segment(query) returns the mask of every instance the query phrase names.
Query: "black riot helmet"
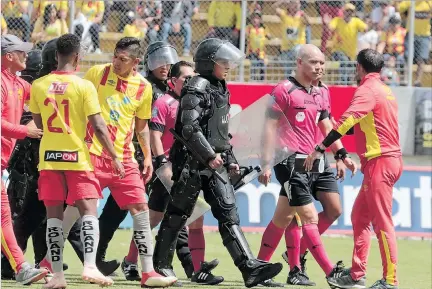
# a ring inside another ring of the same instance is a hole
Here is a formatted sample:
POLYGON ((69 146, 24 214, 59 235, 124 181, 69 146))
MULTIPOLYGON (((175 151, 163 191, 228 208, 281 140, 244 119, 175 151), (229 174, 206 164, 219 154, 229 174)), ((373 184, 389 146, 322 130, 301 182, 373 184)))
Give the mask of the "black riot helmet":
POLYGON ((159 67, 170 64, 171 66, 179 61, 177 51, 173 46, 165 42, 161 41, 157 41, 149 45, 146 50, 143 61, 144 61, 145 70, 147 74, 152 71, 159 67))
POLYGON ((41 66, 41 50, 39 49, 34 49, 29 52, 27 57, 26 64, 26 69, 22 70, 21 73, 21 77, 28 82, 31 83, 36 79, 39 77, 39 73, 41 66))
POLYGON ((245 57, 245 54, 228 41, 215 38, 210 38, 201 42, 198 46, 195 55, 194 54, 195 69, 199 74, 204 75, 211 75, 213 71, 215 63, 231 69, 232 69, 238 66, 245 57))
POLYGON ((57 69, 58 61, 57 63, 56 56, 56 47, 58 38, 54 38, 46 43, 43 47, 42 50, 42 65, 39 73, 39 77, 41 77, 46 75, 57 69))

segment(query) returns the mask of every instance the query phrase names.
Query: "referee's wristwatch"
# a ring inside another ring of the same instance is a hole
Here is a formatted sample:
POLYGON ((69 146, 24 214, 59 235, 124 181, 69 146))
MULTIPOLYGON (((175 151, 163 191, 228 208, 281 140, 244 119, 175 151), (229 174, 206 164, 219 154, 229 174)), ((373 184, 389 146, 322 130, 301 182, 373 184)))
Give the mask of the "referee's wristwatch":
POLYGON ((319 152, 323 154, 325 153, 325 149, 323 149, 319 146, 321 145, 316 145, 315 150, 315 151, 319 152))

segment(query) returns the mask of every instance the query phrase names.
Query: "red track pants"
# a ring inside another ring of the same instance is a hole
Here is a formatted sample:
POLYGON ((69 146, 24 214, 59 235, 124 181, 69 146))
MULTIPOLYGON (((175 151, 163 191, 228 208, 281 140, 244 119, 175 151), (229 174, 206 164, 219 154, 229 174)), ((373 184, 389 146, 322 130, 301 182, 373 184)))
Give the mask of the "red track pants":
POLYGON ((354 234, 354 245, 351 274, 353 279, 357 280, 366 274, 366 267, 371 241, 371 222, 378 239, 383 268, 383 277, 388 284, 397 285, 396 270, 397 272, 397 247, 394 227, 392 219, 392 203, 393 187, 400 177, 402 172, 402 157, 378 157, 367 162, 363 170, 364 178, 360 191, 355 201, 352 212, 351 217, 354 234))
POLYGON ((13 270, 16 272, 20 270, 20 266, 25 262, 24 256, 22 251, 18 245, 15 237, 12 224, 11 213, 8 196, 6 192, 5 185, 2 180, 1 185, 1 249, 3 253, 9 261, 13 270))

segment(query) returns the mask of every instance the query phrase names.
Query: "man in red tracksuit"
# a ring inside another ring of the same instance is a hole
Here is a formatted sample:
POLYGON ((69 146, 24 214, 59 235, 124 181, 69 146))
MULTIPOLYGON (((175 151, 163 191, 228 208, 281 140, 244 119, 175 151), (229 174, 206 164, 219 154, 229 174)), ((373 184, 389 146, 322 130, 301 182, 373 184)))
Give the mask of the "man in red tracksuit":
MULTIPOLYGON (((33 44, 24 42, 14 35, 6 34, 1 37, 1 172, 7 168, 8 162, 15 145, 16 139, 24 139, 25 137, 38 138, 42 137, 42 131, 33 126, 26 126, 20 125, 20 121, 23 111, 24 101, 29 100, 30 84, 23 79, 17 76, 16 73, 25 69, 26 65, 27 54, 33 46, 33 44)), ((24 285, 28 285, 45 277, 48 272, 43 269, 34 269, 25 261, 23 253, 17 243, 12 226, 11 213, 9 202, 4 183, 2 180, 1 185, 1 250, 10 262, 12 268, 15 272, 15 277, 17 281, 24 285)))
POLYGON ((328 283, 335 288, 366 288, 365 283, 366 267, 370 246, 371 222, 378 239, 383 267, 383 279, 377 281, 369 288, 378 289, 396 289, 398 282, 396 277, 397 263, 397 249, 394 226, 392 219, 392 203, 393 187, 400 177, 402 170, 402 160, 399 139, 397 102, 390 88, 380 81, 380 72, 384 64, 383 56, 372 49, 366 49, 359 52, 357 59, 357 72, 361 80, 360 85, 356 91, 349 107, 336 126, 308 158, 305 164, 307 168, 311 166, 313 160, 321 155, 325 148, 344 135, 351 127, 355 126, 354 133, 356 141, 357 152, 361 159, 362 171, 364 175, 362 186, 354 204, 351 217, 354 234, 354 247, 351 272, 338 278, 329 278, 328 283))

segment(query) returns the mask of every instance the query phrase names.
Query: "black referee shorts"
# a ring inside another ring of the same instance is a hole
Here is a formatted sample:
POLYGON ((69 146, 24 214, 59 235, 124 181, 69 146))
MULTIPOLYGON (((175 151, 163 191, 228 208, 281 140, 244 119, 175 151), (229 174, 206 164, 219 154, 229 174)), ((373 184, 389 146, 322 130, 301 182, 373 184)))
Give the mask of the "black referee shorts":
POLYGON ((285 161, 279 164, 274 167, 275 175, 278 181, 282 185, 280 195, 288 197, 290 206, 304 206, 313 202, 313 199, 317 200, 317 192, 334 192, 339 193, 336 178, 326 158, 325 159, 324 173, 298 173, 294 171, 295 155, 291 156, 285 161))

